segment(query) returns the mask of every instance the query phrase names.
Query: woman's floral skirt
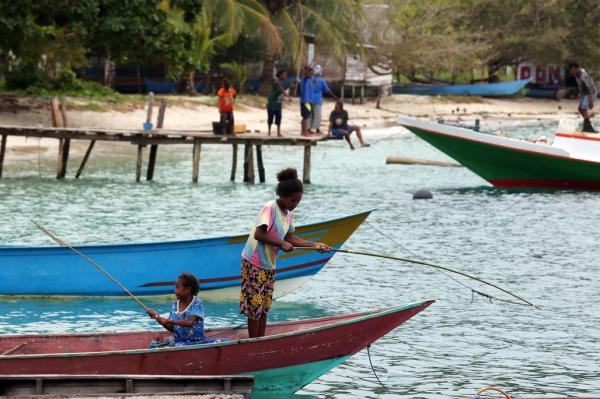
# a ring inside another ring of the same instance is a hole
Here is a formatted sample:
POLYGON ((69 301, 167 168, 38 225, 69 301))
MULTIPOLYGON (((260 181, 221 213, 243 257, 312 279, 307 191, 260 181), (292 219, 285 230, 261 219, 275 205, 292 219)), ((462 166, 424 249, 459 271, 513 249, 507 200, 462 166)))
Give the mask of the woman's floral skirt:
POLYGON ((274 282, 275 270, 266 270, 255 266, 246 260, 242 258, 241 265, 242 282, 240 300, 240 313, 245 314, 249 319, 257 320, 262 316, 268 312, 271 306, 274 287, 274 282))

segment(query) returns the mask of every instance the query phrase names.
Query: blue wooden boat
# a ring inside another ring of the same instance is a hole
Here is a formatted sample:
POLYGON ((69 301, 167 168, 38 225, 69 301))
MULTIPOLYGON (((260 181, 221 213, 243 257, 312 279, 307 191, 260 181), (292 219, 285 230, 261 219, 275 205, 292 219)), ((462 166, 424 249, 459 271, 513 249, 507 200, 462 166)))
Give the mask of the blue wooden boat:
POLYGON ((511 96, 517 94, 530 81, 527 79, 514 81, 494 83, 454 85, 426 85, 422 84, 400 85, 393 86, 392 91, 395 94, 431 95, 454 96, 475 96, 492 97, 511 96))
MULTIPOLYGON (((200 295, 203 299, 221 300, 238 300, 241 282, 240 269, 240 256, 248 235, 239 236, 168 242, 108 245, 77 246, 79 250, 93 259, 137 295, 172 295, 176 277, 183 271, 191 272, 199 278, 201 290, 200 295)), ((59 296, 122 296, 123 292, 112 282, 101 275, 82 258, 67 248, 55 246, 49 247, 10 247, 0 247, 0 296, 31 296, 36 297, 59 296)), ((279 255, 274 297, 280 297, 293 291, 320 271, 332 257, 334 253, 320 253, 316 251, 300 250, 279 255)), ((369 215, 370 211, 336 219, 298 227, 295 234, 309 240, 320 240, 338 249, 369 215)))

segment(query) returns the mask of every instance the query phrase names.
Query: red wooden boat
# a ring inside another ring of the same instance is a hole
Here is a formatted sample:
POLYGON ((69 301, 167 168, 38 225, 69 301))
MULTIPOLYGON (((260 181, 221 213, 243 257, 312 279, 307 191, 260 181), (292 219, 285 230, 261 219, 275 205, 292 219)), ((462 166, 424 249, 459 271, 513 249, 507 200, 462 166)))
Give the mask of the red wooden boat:
POLYGON ((31 335, 0 335, 0 374, 48 374, 93 375, 97 374, 128 375, 253 375, 255 379, 255 392, 293 393, 358 352, 429 306, 435 301, 425 301, 407 305, 353 314, 272 324, 268 326, 265 337, 248 339, 245 327, 224 328, 207 331, 207 336, 214 338, 227 338, 229 342, 156 349, 147 349, 151 340, 164 338, 166 333, 153 331, 120 333, 31 335))

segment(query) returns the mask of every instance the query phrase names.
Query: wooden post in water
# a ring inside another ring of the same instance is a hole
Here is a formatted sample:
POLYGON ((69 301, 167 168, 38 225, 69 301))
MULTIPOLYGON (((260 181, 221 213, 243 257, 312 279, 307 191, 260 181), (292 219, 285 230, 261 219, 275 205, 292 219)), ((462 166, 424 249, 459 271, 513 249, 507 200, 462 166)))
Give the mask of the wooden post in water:
POLYGON ((89 145, 79 167, 75 177, 76 178, 78 179, 82 173, 85 166, 88 160, 96 141, 97 140, 91 140, 89 145))
POLYGON ((243 181, 249 183, 255 183, 254 165, 253 148, 252 144, 246 141, 244 151, 244 177, 243 181))
POLYGON ((198 183, 199 177, 200 158, 201 156, 201 144, 200 140, 196 139, 194 139, 193 148, 193 167, 192 182, 194 183, 198 183))
MULTIPOLYGON (((51 108, 52 120, 54 127, 67 127, 66 108, 66 102, 64 98, 60 97, 60 103, 58 97, 53 97, 51 100, 51 108)), ((70 138, 59 139, 59 149, 57 163, 57 172, 56 179, 63 179, 66 175, 69 154, 70 146, 70 138)))
POLYGON ((136 182, 140 182, 142 169, 143 153, 143 149, 146 145, 138 145, 137 153, 136 170, 136 175, 135 180, 136 182))
POLYGON ((262 152, 262 146, 260 145, 256 145, 256 151, 257 163, 259 178, 259 182, 264 184, 265 180, 265 171, 263 163, 262 152))
POLYGON ((343 103, 344 100, 345 90, 345 86, 343 82, 341 88, 341 93, 340 98, 343 103))
POLYGON ((352 104, 355 104, 355 92, 356 86, 354 85, 352 85, 352 104))
POLYGON ((303 182, 306 184, 310 184, 311 159, 311 145, 307 143, 304 147, 304 153, 303 174, 303 182))
POLYGON ((363 104, 364 102, 365 86, 363 85, 361 85, 360 100, 360 104, 363 104))
MULTIPOLYGON (((150 148, 147 173, 146 180, 148 181, 152 181, 154 172, 155 165, 157 154, 158 144, 151 144, 150 148)), ((162 129, 164 121, 165 113, 167 104, 165 100, 161 100, 158 113, 157 124, 156 129, 162 129)))
POLYGON ((0 150, 0 178, 2 177, 3 167, 3 163, 5 155, 6 150, 7 136, 8 135, 1 135, 0 150))
POLYGON ((233 143, 232 148, 232 167, 231 172, 230 181, 235 181, 237 165, 238 145, 233 143))

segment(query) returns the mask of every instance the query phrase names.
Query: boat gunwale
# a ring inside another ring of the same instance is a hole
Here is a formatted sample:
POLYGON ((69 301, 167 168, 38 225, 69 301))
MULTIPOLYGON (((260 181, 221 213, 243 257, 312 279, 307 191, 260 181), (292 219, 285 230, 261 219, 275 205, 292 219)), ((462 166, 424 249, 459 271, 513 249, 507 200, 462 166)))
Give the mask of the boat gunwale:
MULTIPOLYGON (((148 242, 115 243, 97 244, 71 244, 78 249, 85 250, 89 249, 96 250, 108 249, 113 248, 121 250, 127 249, 127 247, 136 247, 140 252, 146 250, 142 247, 159 246, 169 246, 182 245, 188 247, 193 247, 195 243, 201 242, 211 244, 211 241, 233 240, 242 238, 248 236, 248 234, 237 234, 235 235, 201 238, 186 240, 160 241, 148 242)), ((371 209, 340 217, 301 225, 296 227, 296 229, 305 228, 312 228, 319 225, 340 222, 357 217, 363 216, 368 217, 372 212, 376 211, 376 207, 371 209)), ((5 251, 12 250, 54 250, 62 248, 58 246, 43 246, 3 245, 0 248, 0 257, 5 251)), ((221 244, 215 244, 213 245, 202 245, 202 247, 217 246, 221 244)), ((167 250, 167 248, 161 248, 161 250, 167 250)))
MULTIPOLYGON (((228 341, 176 347, 135 349, 88 352, 70 352, 52 353, 20 354, 0 355, 0 361, 10 359, 50 358, 65 357, 93 357, 115 355, 129 355, 171 351, 186 351, 212 348, 257 342, 276 340, 292 336, 318 332, 346 325, 359 323, 368 320, 422 307, 426 308, 436 301, 431 299, 418 302, 343 315, 275 323, 271 326, 291 326, 311 322, 319 322, 338 319, 345 319, 340 321, 306 329, 287 332, 255 338, 247 338, 228 341)), ((55 337, 91 337, 105 335, 116 335, 141 334, 155 331, 130 331, 128 332, 84 333, 58 334, 46 334, 10 335, 0 336, 0 338, 20 338, 24 339, 42 336, 46 338, 55 337)), ((246 325, 233 328, 224 327, 220 329, 209 330, 205 332, 214 332, 213 336, 219 335, 218 330, 223 333, 238 330, 246 325)), ((156 333, 163 333, 157 329, 156 333)))
MULTIPOLYGON (((514 151, 561 159, 570 161, 579 162, 595 165, 600 165, 600 161, 595 161, 561 155, 553 154, 547 152, 543 152, 542 149, 549 149, 567 151, 556 147, 547 146, 507 137, 493 136, 495 138, 505 140, 509 143, 514 142, 535 146, 540 148, 540 151, 536 151, 532 149, 524 149, 492 142, 481 139, 466 137, 455 134, 433 130, 403 122, 397 122, 402 126, 406 128, 412 128, 420 130, 426 133, 435 134, 478 143, 514 151)), ((461 128, 448 125, 440 125, 448 128, 464 130, 464 132, 472 135, 485 137, 486 133, 475 132, 469 129, 461 128)))

